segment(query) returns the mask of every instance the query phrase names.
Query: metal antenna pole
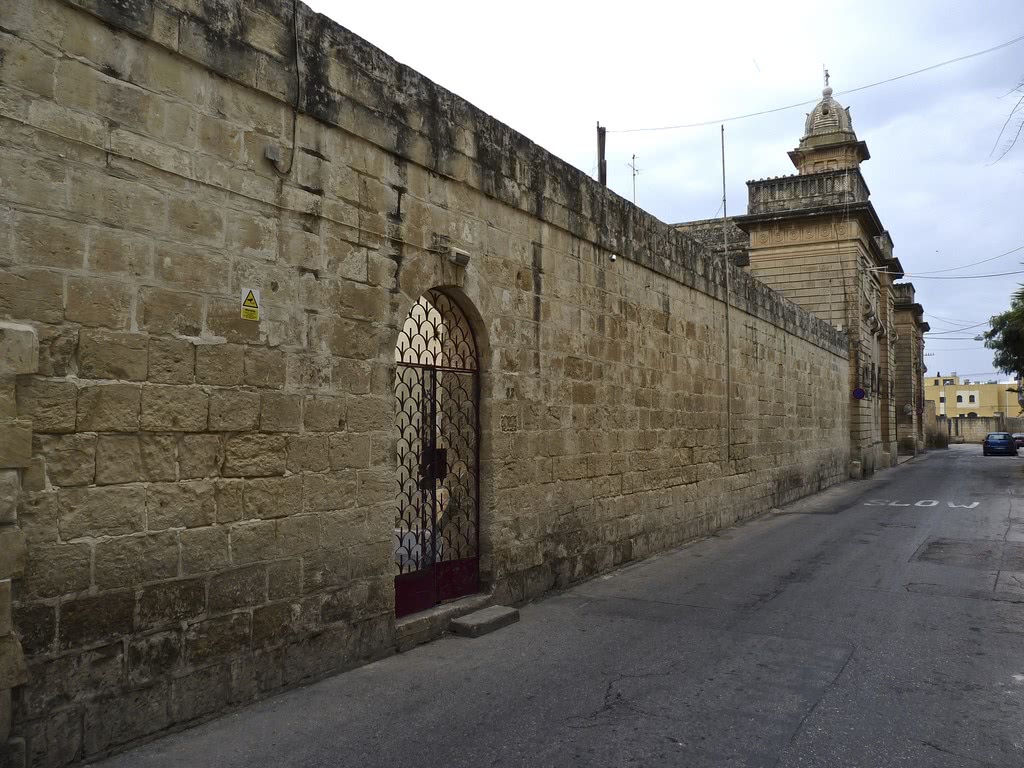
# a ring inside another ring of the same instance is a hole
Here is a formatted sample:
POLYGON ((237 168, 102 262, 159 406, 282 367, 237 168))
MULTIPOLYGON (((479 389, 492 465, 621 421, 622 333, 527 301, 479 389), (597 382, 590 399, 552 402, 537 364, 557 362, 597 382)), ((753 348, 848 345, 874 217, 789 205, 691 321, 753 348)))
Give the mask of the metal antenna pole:
POLYGON ((605 150, 606 146, 606 128, 602 127, 598 120, 597 127, 598 172, 598 177, 599 183, 603 186, 607 186, 607 167, 605 150))
POLYGON ((628 164, 632 171, 633 197, 633 204, 636 205, 636 178, 640 171, 636 165, 636 159, 637 155, 633 154, 631 163, 628 164))

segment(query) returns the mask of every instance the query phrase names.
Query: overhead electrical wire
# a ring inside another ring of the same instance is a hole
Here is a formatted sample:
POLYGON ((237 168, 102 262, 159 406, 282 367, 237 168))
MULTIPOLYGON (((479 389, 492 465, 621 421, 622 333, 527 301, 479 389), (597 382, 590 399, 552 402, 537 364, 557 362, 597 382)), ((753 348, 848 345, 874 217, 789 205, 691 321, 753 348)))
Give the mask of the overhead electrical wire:
MULTIPOLYGON (((974 266, 993 261, 1018 252, 1024 250, 1024 243, 1010 250, 992 257, 954 267, 938 270, 914 273, 906 273, 907 276, 921 277, 946 273, 974 266)), ((896 274, 888 271, 886 267, 873 267, 868 270, 883 273, 896 274)))
POLYGON ((906 278, 923 279, 936 279, 955 280, 978 279, 1018 275, 1024 274, 1024 270, 977 275, 943 276, 928 275, 919 273, 899 272, 894 272, 882 270, 877 270, 876 273, 881 274, 886 274, 899 275, 906 278))
MULTIPOLYGON (((815 99, 740 115, 691 123, 665 126, 622 129, 608 129, 608 133, 631 133, 689 129, 730 122, 766 115, 815 104, 819 101, 815 99)), ((1020 42, 1024 40, 1024 35, 1015 38, 989 48, 971 53, 888 78, 876 82, 837 92, 835 96, 843 96, 900 80, 973 58, 997 51, 1020 42)))
POLYGON ((986 326, 990 324, 987 320, 973 325, 970 325, 948 330, 930 331, 926 332, 926 335, 936 336, 939 335, 956 333, 982 326, 986 326))

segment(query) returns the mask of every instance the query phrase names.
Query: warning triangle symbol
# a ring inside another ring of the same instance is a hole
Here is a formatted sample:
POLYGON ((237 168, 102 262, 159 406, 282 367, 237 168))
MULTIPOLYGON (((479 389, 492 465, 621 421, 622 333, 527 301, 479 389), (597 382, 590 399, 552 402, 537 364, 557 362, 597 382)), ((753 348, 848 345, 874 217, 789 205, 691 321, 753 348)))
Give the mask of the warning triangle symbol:
POLYGON ((249 290, 242 304, 245 308, 258 309, 258 304, 252 290, 249 290))

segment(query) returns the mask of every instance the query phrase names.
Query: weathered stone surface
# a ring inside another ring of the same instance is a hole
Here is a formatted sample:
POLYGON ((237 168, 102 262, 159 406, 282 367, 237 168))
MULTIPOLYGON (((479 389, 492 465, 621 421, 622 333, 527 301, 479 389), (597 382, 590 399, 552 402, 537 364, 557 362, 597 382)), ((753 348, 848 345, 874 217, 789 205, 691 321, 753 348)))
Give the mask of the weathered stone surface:
POLYGON ((142 288, 139 295, 139 326, 152 333, 165 334, 179 334, 189 336, 198 336, 202 330, 203 302, 202 297, 192 294, 155 288, 142 288))
POLYGON ((60 648, 65 649, 80 647, 104 640, 120 637, 132 632, 134 601, 134 594, 130 591, 108 593, 93 597, 85 597, 62 603, 60 609, 60 619, 58 641, 60 648))
POLYGON ((89 545, 72 543, 48 544, 33 544, 28 553, 29 561, 28 574, 25 580, 24 587, 26 594, 33 597, 46 598, 85 591, 91 586, 91 553, 89 545))
POLYGON ((85 709, 85 755, 94 755, 112 747, 163 729, 168 725, 167 702, 168 692, 166 684, 158 683, 147 687, 131 690, 112 698, 88 704, 85 709))
POLYGON ((56 607, 42 604, 22 604, 12 609, 13 621, 22 644, 24 652, 28 656, 48 653, 52 650, 56 637, 56 607))
POLYGON ((62 536, 66 538, 86 536, 119 535, 142 531, 144 527, 146 489, 141 486, 105 486, 63 490, 59 495, 59 525, 62 536))
POLYGON ((0 579, 0 637, 13 632, 12 615, 11 581, 8 577, 8 579, 0 579))
POLYGON ((210 526, 182 531, 180 535, 182 570, 185 575, 218 571, 228 566, 230 561, 228 528, 221 526, 210 526))
POLYGON ((96 483, 101 485, 142 481, 163 481, 174 480, 177 474, 176 459, 176 440, 172 437, 160 435, 99 435, 96 454, 96 483))
POLYGON ((228 438, 225 445, 225 459, 222 474, 229 477, 258 477, 284 474, 286 466, 286 445, 284 436, 260 435, 252 434, 228 438))
POLYGON ((209 590, 209 609, 214 612, 231 610, 243 607, 258 605, 266 601, 266 569, 262 566, 254 565, 225 572, 211 578, 209 590))
POLYGON ((37 438, 38 452, 44 457, 46 476, 51 484, 59 486, 77 486, 91 484, 95 476, 96 452, 97 439, 95 435, 87 434, 73 434, 75 435, 44 436, 37 438))
MULTIPOLYGON (((251 621, 248 613, 236 613, 210 619, 191 625, 185 633, 185 649, 187 662, 194 665, 199 664, 236 653, 239 649, 247 646, 251 636, 251 621)), ((227 592, 220 597, 228 602, 232 602, 234 591, 245 585, 234 577, 226 579, 222 586, 227 592)), ((246 596, 238 595, 239 600, 246 596)))
POLYGON ((227 663, 211 666, 182 677, 176 677, 173 682, 173 689, 171 697, 171 715, 174 721, 183 722, 214 712, 225 707, 230 700, 231 688, 231 667, 227 663))
POLYGON ((26 544, 26 535, 18 528, 10 526, 1 526, 0 531, 0 580, 14 578, 22 576, 25 570, 27 549, 26 544))
POLYGON ((28 374, 35 373, 39 367, 39 344, 36 331, 33 327, 16 323, 0 322, 0 374, 28 374))
POLYGON ((247 347, 245 352, 244 369, 244 380, 247 385, 259 387, 279 388, 284 386, 286 377, 286 356, 282 350, 274 349, 263 349, 255 347, 247 347))
POLYGON ((371 436, 364 434, 337 433, 330 435, 330 465, 332 469, 367 468, 370 464, 371 436))
POLYGON ((333 510, 348 509, 355 505, 356 481, 355 473, 348 471, 321 474, 312 474, 303 476, 304 483, 302 500, 304 509, 308 511, 333 510))
POLYGON ((223 460, 223 445, 221 437, 217 435, 199 434, 183 436, 179 444, 179 475, 181 479, 215 477, 220 474, 220 466, 223 460))
POLYGON ((4 436, 0 443, 0 469, 4 468, 25 467, 31 463, 32 445, 32 421, 28 419, 0 419, 0 433, 4 436))
POLYGON ((52 711, 85 698, 94 692, 119 683, 123 677, 124 660, 122 645, 119 641, 81 652, 62 655, 55 658, 32 660, 30 664, 30 680, 23 692, 26 705, 34 712, 52 711))
POLYGON ((302 509, 302 498, 303 480, 298 475, 280 478, 256 478, 246 481, 243 490, 243 510, 245 518, 274 518, 294 514, 302 509))
POLYGON ((82 329, 79 338, 79 374, 82 378, 142 381, 146 379, 148 370, 147 350, 149 342, 148 336, 144 334, 87 329, 82 329))
POLYGON ((296 597, 300 595, 302 586, 301 573, 301 562, 298 558, 268 564, 268 599, 273 600, 296 597))
POLYGON ((73 370, 79 334, 78 326, 63 326, 37 325, 36 329, 38 333, 39 345, 39 364, 38 373, 43 376, 64 376, 73 370))
POLYGON ((197 387, 154 385, 147 385, 142 388, 141 405, 141 429, 154 432, 165 431, 201 431, 206 429, 208 412, 208 396, 204 390, 197 387))
POLYGON ((182 654, 182 633, 178 630, 173 630, 154 633, 131 639, 127 645, 127 680, 129 685, 135 686, 147 683, 157 678, 163 677, 168 671, 175 669, 182 654))
POLYGON ((206 611, 206 587, 204 579, 187 579, 167 582, 141 588, 138 595, 138 614, 140 627, 145 629, 176 625, 200 615, 206 611))
POLYGON ((177 536, 173 531, 121 537, 98 542, 95 547, 94 581, 98 589, 116 589, 177 577, 179 569, 179 552, 177 536))
POLYGON ((302 426, 302 395, 276 392, 266 392, 261 395, 260 412, 260 430, 266 432, 297 432, 302 426))
POLYGON ((255 429, 259 421, 260 398, 259 394, 255 392, 238 390, 219 390, 211 393, 209 407, 209 430, 214 431, 226 431, 239 432, 255 429))
POLYGON ((78 387, 72 382, 53 381, 32 377, 18 379, 17 390, 18 413, 32 420, 32 428, 35 433, 61 433, 74 432, 76 427, 76 411, 78 396, 78 387))
POLYGON ((0 272, 0 315, 15 318, 28 318, 45 323, 61 323, 64 317, 63 279, 60 274, 44 270, 32 269, 19 269, 0 272))
POLYGON ((221 480, 214 483, 217 508, 217 523, 225 523, 242 519, 243 501, 243 480, 221 480))
POLYGON ((153 382, 169 384, 192 384, 195 378, 195 346, 187 340, 162 337, 150 339, 148 353, 148 379, 153 382))
POLYGON ((244 372, 245 346, 236 344, 219 344, 217 345, 202 345, 196 348, 196 379, 198 383, 223 386, 235 386, 243 384, 244 372))
POLYGON ((347 405, 345 399, 321 396, 311 397, 306 396, 304 407, 304 423, 306 431, 331 432, 339 431, 345 428, 347 405))
POLYGON ((328 441, 326 435, 310 434, 304 435, 292 435, 287 437, 287 467, 288 471, 297 473, 306 471, 311 472, 321 472, 327 470, 329 466, 328 441))
POLYGON ((131 286, 120 282, 102 279, 79 277, 70 277, 68 281, 66 319, 83 325, 119 329, 129 328, 131 320, 131 310, 134 292, 131 286))
POLYGON ((215 521, 216 513, 216 502, 213 485, 210 481, 192 481, 187 482, 152 484, 146 488, 146 505, 148 529, 152 531, 173 528, 190 528, 209 525, 215 521))
POLYGON ((103 384, 83 387, 78 394, 78 408, 77 431, 116 432, 131 432, 139 430, 139 424, 141 401, 141 386, 132 384, 103 384))
POLYGON ((82 714, 77 708, 54 712, 41 720, 29 722, 25 726, 25 735, 27 759, 27 765, 62 766, 80 760, 82 744, 82 714))
POLYGON ((16 636, 12 634, 0 637, 0 690, 10 689, 28 683, 28 670, 20 642, 16 636))

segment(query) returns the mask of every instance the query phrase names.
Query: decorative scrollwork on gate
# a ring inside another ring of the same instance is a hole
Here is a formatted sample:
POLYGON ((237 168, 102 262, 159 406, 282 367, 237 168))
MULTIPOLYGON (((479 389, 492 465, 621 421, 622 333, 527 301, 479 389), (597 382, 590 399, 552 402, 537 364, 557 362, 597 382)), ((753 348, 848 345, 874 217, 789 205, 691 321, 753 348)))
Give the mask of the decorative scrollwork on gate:
POLYGON ((413 306, 401 330, 395 352, 396 365, 397 487, 397 500, 393 548, 396 575, 417 572, 439 564, 476 558, 478 553, 479 359, 472 330, 464 314, 448 295, 433 289, 422 296, 413 306))

